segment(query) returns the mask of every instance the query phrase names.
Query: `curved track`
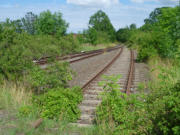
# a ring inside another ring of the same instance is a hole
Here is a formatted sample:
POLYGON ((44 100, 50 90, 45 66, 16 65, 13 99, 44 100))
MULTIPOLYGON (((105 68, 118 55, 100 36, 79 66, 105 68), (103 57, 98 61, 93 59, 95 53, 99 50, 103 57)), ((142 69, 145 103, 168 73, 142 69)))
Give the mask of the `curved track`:
POLYGON ((82 102, 79 106, 79 107, 81 111, 81 116, 79 120, 75 124, 79 126, 88 126, 93 124, 93 121, 95 117, 95 112, 96 108, 101 102, 101 100, 98 95, 103 91, 103 88, 98 85, 98 82, 102 81, 101 76, 102 75, 115 75, 120 74, 123 76, 122 77, 118 82, 121 86, 121 91, 126 93, 129 94, 131 93, 131 88, 133 87, 132 82, 133 82, 134 70, 134 56, 133 51, 130 51, 126 48, 121 48, 120 50, 119 48, 119 53, 99 72, 87 82, 87 83, 82 86, 84 97, 83 101, 82 102))

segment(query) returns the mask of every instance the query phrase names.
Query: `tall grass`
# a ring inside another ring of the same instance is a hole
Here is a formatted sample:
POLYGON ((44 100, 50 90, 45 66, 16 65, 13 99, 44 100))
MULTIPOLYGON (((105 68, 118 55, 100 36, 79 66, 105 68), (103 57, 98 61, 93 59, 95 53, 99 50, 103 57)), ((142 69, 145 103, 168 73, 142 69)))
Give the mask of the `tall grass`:
POLYGON ((20 106, 22 105, 26 105, 31 104, 31 102, 32 92, 30 91, 27 92, 27 91, 23 85, 19 85, 9 82, 4 82, 4 84, 0 86, 0 108, 3 109, 16 109, 20 106))

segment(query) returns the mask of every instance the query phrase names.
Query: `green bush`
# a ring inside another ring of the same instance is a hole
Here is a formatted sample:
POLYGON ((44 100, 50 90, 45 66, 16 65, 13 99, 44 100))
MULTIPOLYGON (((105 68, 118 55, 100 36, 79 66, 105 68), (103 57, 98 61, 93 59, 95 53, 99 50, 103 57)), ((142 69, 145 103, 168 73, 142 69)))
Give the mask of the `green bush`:
POLYGON ((159 81, 157 86, 156 86, 152 89, 152 93, 147 96, 146 102, 147 106, 147 110, 149 113, 149 119, 153 120, 152 121, 152 130, 150 131, 152 134, 167 135, 171 134, 174 135, 178 135, 180 132, 180 124, 179 126, 180 120, 180 100, 179 102, 180 94, 180 83, 177 79, 179 75, 179 68, 175 67, 168 69, 161 67, 161 71, 159 75, 159 81))
MULTIPOLYGON (((76 52, 80 50, 80 44, 77 39, 73 38, 73 36, 72 35, 64 36, 63 38, 59 39, 52 37, 54 36, 44 35, 37 35, 33 36, 26 33, 22 33, 20 34, 16 33, 14 29, 4 28, 3 32, 2 33, 2 42, 0 42, 0 58, 1 56, 0 63, 0 81, 4 78, 8 80, 18 81, 23 79, 22 77, 32 73, 34 69, 32 68, 36 65, 33 62, 33 60, 37 60, 43 57, 49 56, 48 61, 50 63, 54 62, 56 60, 56 56, 59 56, 64 55, 68 53, 76 52)), ((51 78, 53 83, 55 77, 60 78, 55 74, 58 73, 61 77, 60 81, 62 81, 61 84, 64 83, 64 85, 66 85, 66 81, 64 80, 70 80, 66 78, 70 78, 69 75, 65 76, 65 74, 69 74, 68 64, 60 64, 58 69, 58 66, 55 66, 57 64, 53 64, 54 66, 51 66, 51 76, 49 72, 49 75, 50 76, 44 78, 51 78), (54 73, 56 69, 58 72, 54 73)), ((41 76, 43 76, 48 75, 48 73, 45 74, 41 76)), ((60 83, 55 83, 53 85, 57 85, 60 83)), ((44 71, 39 71, 44 73, 46 72, 44 71)))
POLYGON ((27 51, 23 44, 17 44, 19 43, 18 41, 20 37, 19 38, 19 34, 16 33, 11 30, 4 30, 3 35, 3 40, 0 44, 0 58, 1 56, 0 63, 0 71, 1 77, 2 77, 8 80, 16 80, 23 76, 23 75, 26 71, 26 69, 30 69, 32 66, 32 58, 31 61, 28 57, 28 49, 27 51))
POLYGON ((78 39, 73 36, 73 34, 69 34, 69 35, 62 37, 59 42, 59 45, 62 51, 60 52, 63 54, 67 54, 72 53, 79 52, 81 47, 81 44, 78 39))
POLYGON ((179 44, 178 46, 179 33, 178 26, 179 28, 180 17, 176 16, 179 14, 179 8, 178 6, 176 7, 164 7, 155 9, 149 16, 149 18, 145 19, 145 23, 141 28, 137 29, 132 29, 126 28, 120 29, 117 33, 117 40, 124 42, 128 41, 129 45, 132 46, 136 45, 136 49, 137 47, 139 51, 138 53, 138 57, 139 61, 145 61, 149 58, 157 54, 161 57, 164 58, 172 58, 177 57, 177 54, 179 54, 179 44))
POLYGON ((56 63, 51 66, 47 67, 47 69, 45 70, 43 70, 38 67, 33 67, 29 74, 28 78, 27 76, 28 82, 35 92, 42 93, 48 91, 50 89, 60 87, 67 87, 67 82, 72 79, 71 72, 71 70, 69 68, 69 64, 67 63, 56 63))
POLYGON ((116 37, 118 41, 124 43, 128 41, 131 35, 131 32, 129 28, 127 27, 125 28, 119 29, 116 33, 116 37))
POLYGON ((29 105, 30 106, 25 105, 27 106, 21 106, 18 111, 20 117, 21 116, 26 117, 31 113, 32 113, 34 108, 33 107, 29 105))
POLYGON ((82 98, 81 88, 75 87, 71 89, 58 88, 56 89, 49 90, 49 92, 42 95, 34 98, 34 103, 41 108, 41 116, 45 118, 56 119, 60 119, 67 120, 72 122, 78 119, 80 115, 80 111, 77 106, 81 102, 82 98))
POLYGON ((120 92, 119 84, 115 83, 119 80, 119 77, 115 77, 111 76, 105 77, 106 81, 101 83, 105 91, 102 96, 102 101, 101 105, 97 108, 96 117, 96 122, 100 127, 104 127, 108 128, 111 134, 117 135, 122 134, 122 135, 127 134, 147 134, 170 135, 168 134, 177 135, 180 133, 180 99, 179 101, 180 95, 180 81, 177 80, 180 74, 179 71, 180 71, 178 67, 175 66, 171 68, 161 67, 159 69, 160 72, 157 84, 152 83, 147 87, 152 91, 147 95, 142 93, 136 94, 132 94, 128 96, 120 92))
POLYGON ((143 101, 139 100, 137 95, 132 95, 128 96, 120 91, 120 87, 117 83, 120 77, 118 76, 107 76, 105 77, 106 81, 105 82, 101 82, 101 84, 104 88, 105 92, 103 93, 101 105, 97 108, 96 117, 96 121, 98 125, 102 125, 109 129, 110 130, 112 135, 118 135, 123 134, 121 135, 128 134, 144 134, 147 127, 144 125, 148 125, 149 121, 146 117, 147 117, 144 109, 144 105, 143 101))

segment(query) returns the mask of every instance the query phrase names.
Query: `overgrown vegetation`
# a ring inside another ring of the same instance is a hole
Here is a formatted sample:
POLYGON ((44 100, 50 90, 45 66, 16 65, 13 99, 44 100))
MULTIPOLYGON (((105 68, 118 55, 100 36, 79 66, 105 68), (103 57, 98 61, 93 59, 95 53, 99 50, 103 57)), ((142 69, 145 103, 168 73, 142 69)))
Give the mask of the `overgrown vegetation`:
MULTIPOLYGON (((15 20, 6 19, 6 21, 0 23, 0 83, 2 87, 0 87, 0 126, 4 129, 0 131, 0 134, 18 134, 22 133, 29 134, 42 134, 40 133, 48 134, 47 130, 53 130, 53 128, 59 128, 60 123, 74 122, 79 118, 80 114, 78 106, 82 99, 82 93, 79 87, 68 88, 68 81, 72 79, 72 75, 73 73, 68 63, 60 61, 56 61, 57 56, 61 56, 82 51, 104 48, 112 45, 112 37, 108 37, 111 28, 114 32, 115 31, 107 15, 101 11, 93 17, 104 18, 103 22, 92 22, 93 19, 90 19, 91 29, 90 26, 87 34, 68 34, 67 29, 69 25, 63 18, 60 12, 53 13, 48 10, 37 15, 29 11, 23 18, 15 20), (33 129, 30 123, 40 118, 44 118, 43 123, 37 131, 33 129), (43 58, 46 57, 49 65, 45 69, 39 68, 41 67, 34 62, 43 58), (103 24, 104 22, 109 25, 107 30, 104 25, 100 31, 94 28, 99 23, 103 24), (9 119, 14 119, 11 124, 14 126, 8 126, 9 122, 9 119), (91 44, 102 44, 97 46, 91 44), (94 35, 93 30, 95 30, 96 35, 94 35), (3 123, 6 127, 3 128, 3 123), (13 124, 17 123, 15 127, 13 124), (8 114, 6 118, 6 113, 8 114)), ((53 131, 50 133, 58 134, 59 129, 57 131, 53 131)))
POLYGON ((179 101, 180 91, 179 83, 180 74, 179 63, 180 65, 179 56, 179 48, 180 46, 179 41, 180 37, 179 32, 180 12, 180 7, 164 7, 162 8, 157 8, 151 13, 149 18, 145 20, 145 24, 140 28, 136 29, 132 29, 128 27, 121 29, 117 32, 117 39, 122 42, 126 42, 129 46, 138 49, 138 60, 143 61, 148 63, 150 67, 152 80, 147 84, 141 87, 144 91, 139 91, 139 93, 128 96, 120 92, 120 89, 116 82, 118 81, 118 77, 105 77, 106 81, 100 85, 104 85, 104 90, 109 92, 105 92, 102 96, 103 100, 101 105, 97 109, 97 116, 96 121, 99 128, 105 130, 105 134, 139 134, 162 135, 180 135, 180 99, 179 101))
POLYGON ((62 56, 71 53, 78 52, 82 50, 98 48, 98 46, 89 45, 88 43, 95 45, 100 44, 110 44, 116 40, 125 43, 129 46, 138 50, 138 61, 148 62, 150 68, 152 81, 147 84, 141 84, 142 90, 135 94, 128 96, 120 92, 120 86, 116 83, 121 76, 114 77, 114 76, 105 77, 106 81, 101 83, 105 91, 102 95, 102 104, 97 108, 96 119, 96 125, 94 128, 82 129, 79 132, 83 134, 105 134, 109 135, 130 134, 168 135, 171 134, 176 135, 180 135, 180 80, 179 82, 180 74, 179 63, 180 53, 180 7, 164 7, 155 9, 145 21, 145 24, 138 29, 134 23, 128 27, 120 29, 116 32, 108 17, 104 12, 100 10, 90 17, 88 30, 78 34, 67 34, 68 23, 62 17, 60 12, 53 13, 46 11, 36 15, 31 12, 27 13, 24 18, 13 21, 9 19, 0 23, 0 85, 0 125, 2 128, 0 134, 53 134, 66 133, 70 128, 66 130, 63 126, 67 126, 67 122, 73 122, 77 120, 80 114, 78 106, 82 99, 82 93, 80 88, 76 87, 72 88, 68 88, 68 81, 72 79, 72 73, 68 63, 62 62, 55 62, 57 56, 62 56), (48 57, 49 65, 45 71, 33 62, 43 57, 48 57), (45 120, 37 130, 31 128, 31 123, 41 117, 45 120))
POLYGON ((84 42, 89 42, 95 45, 103 43, 110 43, 115 41, 116 40, 115 31, 114 27, 113 26, 110 21, 109 17, 106 14, 106 13, 101 10, 100 10, 95 13, 95 14, 91 16, 89 22, 89 27, 87 31, 86 29, 83 33, 83 34, 85 37, 84 42))
POLYGON ((179 29, 180 23, 180 10, 179 6, 175 6, 177 7, 164 7, 155 9, 149 16, 149 18, 145 19, 145 24, 141 27, 138 29, 132 29, 127 27, 127 28, 120 29, 117 33, 117 39, 122 42, 126 42, 131 46, 137 45, 134 47, 138 48, 138 60, 140 61, 144 61, 148 60, 149 57, 153 56, 158 55, 163 58, 169 58, 176 59, 177 55, 178 53, 179 55, 179 51, 180 43, 179 45, 180 33, 179 29))
POLYGON ((177 64, 176 66, 172 64, 167 61, 161 61, 159 57, 155 59, 150 61, 150 65, 153 66, 152 76, 154 80, 146 86, 151 93, 146 94, 147 92, 146 90, 142 91, 137 94, 133 94, 129 96, 120 92, 120 88, 117 82, 119 78, 118 76, 114 77, 110 76, 105 77, 106 81, 101 83, 104 87, 105 91, 102 96, 103 99, 101 105, 97 109, 97 116, 96 121, 99 127, 104 130, 110 134, 118 135, 120 134, 124 135, 125 134, 140 134, 167 135, 171 134, 178 135, 180 132, 180 128, 179 124, 180 120, 180 100, 179 102, 180 95, 179 78, 180 76, 179 67, 177 64))

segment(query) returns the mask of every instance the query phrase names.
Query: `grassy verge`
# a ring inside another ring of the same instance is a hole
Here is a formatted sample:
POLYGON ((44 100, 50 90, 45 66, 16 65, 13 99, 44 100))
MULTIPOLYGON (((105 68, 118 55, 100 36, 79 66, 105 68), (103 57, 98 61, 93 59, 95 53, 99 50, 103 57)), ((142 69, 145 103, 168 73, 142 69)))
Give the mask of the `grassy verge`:
POLYGON ((95 46, 95 45, 88 44, 84 44, 82 45, 80 50, 83 51, 88 51, 101 49, 115 46, 119 43, 108 43, 106 44, 99 44, 95 46))
POLYGON ((69 122, 68 117, 70 117, 70 119, 77 118, 76 113, 71 112, 71 108, 69 107, 74 107, 74 111, 78 111, 76 105, 76 101, 72 100, 72 105, 68 99, 68 95, 73 100, 73 96, 77 101, 79 99, 77 98, 75 93, 77 93, 81 96, 81 94, 77 92, 77 88, 76 87, 76 92, 74 93, 70 91, 68 93, 67 89, 66 92, 60 91, 54 91, 47 93, 44 97, 46 101, 41 101, 41 103, 51 104, 51 106, 45 105, 43 105, 43 109, 45 106, 45 110, 41 110, 41 106, 39 109, 38 107, 34 105, 34 103, 32 99, 33 95, 31 91, 32 90, 28 90, 22 85, 16 85, 13 83, 8 83, 10 82, 2 84, 0 87, 0 134, 3 135, 15 135, 19 134, 32 135, 36 134, 37 135, 45 134, 43 135, 55 135, 64 134, 69 131, 67 126, 69 122), (40 118, 42 113, 47 113, 46 117, 54 113, 52 112, 58 113, 59 110, 59 115, 58 119, 54 118, 55 119, 44 118, 42 124, 36 129, 33 128, 34 123, 40 118), (64 105, 68 104, 69 105, 64 107, 68 113, 67 114, 62 116, 62 110, 61 104, 64 105), (56 108, 50 103, 55 102, 59 104, 60 108, 56 108), (54 98, 51 101, 50 97, 58 97, 58 92, 59 94, 62 98, 58 99, 54 98), (55 111, 51 110, 53 109, 58 109, 55 111), (67 119, 62 118, 64 117, 67 118, 67 119), (56 95, 53 94, 55 93, 56 95))

